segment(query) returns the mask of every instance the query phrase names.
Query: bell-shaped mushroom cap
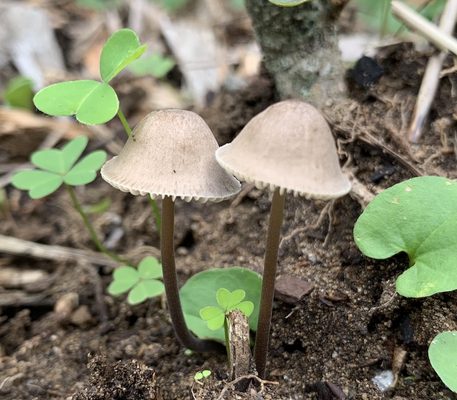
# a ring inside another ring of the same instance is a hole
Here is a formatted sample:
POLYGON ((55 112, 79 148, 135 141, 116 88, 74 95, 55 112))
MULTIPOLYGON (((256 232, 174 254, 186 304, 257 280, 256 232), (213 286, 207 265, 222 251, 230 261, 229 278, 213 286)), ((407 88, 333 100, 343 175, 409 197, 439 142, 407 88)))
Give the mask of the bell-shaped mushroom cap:
POLYGON ((333 136, 326 121, 319 111, 309 104, 295 100, 287 100, 274 104, 253 118, 232 142, 218 149, 215 156, 221 166, 241 180, 253 183, 259 188, 268 187, 272 190, 279 188, 281 193, 289 192, 309 198, 327 199, 336 198, 346 194, 350 191, 351 185, 348 179, 341 171, 333 136))
POLYGON ((149 194, 152 198, 170 196, 174 199, 179 197, 187 201, 193 200, 204 201, 220 201, 237 193, 240 189, 240 183, 220 167, 215 159, 214 152, 219 147, 210 129, 201 117, 191 111, 177 110, 163 110, 150 113, 138 124, 118 156, 106 162, 101 171, 103 179, 120 190, 137 195, 149 194))

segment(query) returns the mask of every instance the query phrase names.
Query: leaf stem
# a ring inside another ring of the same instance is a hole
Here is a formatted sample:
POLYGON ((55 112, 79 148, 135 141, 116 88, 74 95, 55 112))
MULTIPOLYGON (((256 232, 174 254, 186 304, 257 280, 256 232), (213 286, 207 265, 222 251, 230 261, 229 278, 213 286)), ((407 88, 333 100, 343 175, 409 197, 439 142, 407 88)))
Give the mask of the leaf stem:
MULTIPOLYGON (((161 217, 159 208, 156 201, 149 196, 148 197, 152 212, 155 222, 157 230, 160 236, 161 228, 161 217)), ((128 137, 130 138, 132 134, 132 129, 131 129, 125 116, 120 107, 119 107, 117 115, 128 137)))
POLYGON ((81 204, 77 198, 75 190, 69 185, 65 185, 66 187, 72 202, 72 204, 75 209, 80 215, 86 228, 88 231, 91 239, 99 251, 103 253, 110 258, 120 263, 126 262, 114 253, 108 250, 103 244, 99 238, 95 230, 83 208, 81 204))
POLYGON ((125 116, 120 107, 119 107, 117 115, 128 137, 130 138, 132 133, 132 129, 131 129, 125 116))

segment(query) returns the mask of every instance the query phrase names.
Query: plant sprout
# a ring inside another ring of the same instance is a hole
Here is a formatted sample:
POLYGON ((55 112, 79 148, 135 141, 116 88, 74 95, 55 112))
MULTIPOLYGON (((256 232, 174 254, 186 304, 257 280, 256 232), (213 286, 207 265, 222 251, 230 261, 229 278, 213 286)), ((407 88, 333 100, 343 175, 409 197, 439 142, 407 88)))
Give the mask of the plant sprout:
POLYGON ((354 228, 354 241, 363 254, 374 259, 385 259, 401 252, 408 253, 410 263, 409 268, 398 277, 396 283, 396 290, 401 296, 418 298, 457 289, 457 181, 431 175, 408 180, 393 186, 379 194, 367 207, 357 221, 354 228))
POLYGON ((66 187, 72 202, 73 206, 80 215, 84 224, 88 231, 92 240, 98 249, 100 251, 116 261, 121 261, 119 257, 107 249, 99 238, 87 215, 77 197, 74 186, 81 186, 90 183, 96 179, 97 172, 106 160, 106 153, 100 150, 90 153, 78 161, 87 146, 88 141, 87 137, 81 136, 70 141, 61 149, 47 149, 34 152, 31 157, 31 162, 36 168, 17 172, 12 179, 12 185, 19 189, 28 191, 28 195, 33 199, 39 199, 47 196, 59 189, 62 185, 66 187))
POLYGON ((201 382, 200 381, 207 378, 211 375, 211 371, 209 370, 204 370, 197 372, 194 376, 194 381, 197 383, 201 384, 201 382))
MULTIPOLYGON (((88 80, 80 80, 57 83, 44 88, 37 93, 33 100, 36 107, 44 113, 54 116, 75 116, 79 122, 88 125, 105 124, 117 115, 127 135, 130 136, 132 131, 125 116, 120 107, 117 95, 110 83, 119 73, 142 55, 146 49, 146 45, 141 44, 138 37, 132 29, 121 29, 113 34, 104 45, 100 58, 100 74, 102 81, 88 80)), ((155 201, 150 197, 148 198, 158 231, 160 232, 161 226, 160 212, 155 201)))
POLYGON ((434 338, 430 345, 428 353, 431 364, 445 385, 453 392, 457 393, 457 331, 447 331, 439 334, 434 338))
POLYGON ((108 288, 108 293, 114 296, 117 296, 129 292, 127 302, 132 305, 140 304, 147 299, 161 295, 164 291, 164 284, 157 278, 162 278, 162 266, 156 258, 151 256, 146 256, 139 264, 137 268, 126 265, 116 268, 113 273, 113 280, 108 288))
POLYGON ((219 288, 216 293, 216 298, 218 306, 206 306, 200 310, 200 316, 207 324, 209 329, 214 330, 220 329, 224 326, 227 314, 231 311, 235 310, 239 310, 248 318, 254 310, 254 303, 250 301, 243 301, 246 296, 246 292, 242 289, 238 289, 231 292, 224 288, 219 288))
POLYGON ((225 308, 224 299, 216 294, 223 285, 227 291, 234 293, 240 290, 246 295, 240 301, 248 301, 253 304, 253 310, 248 319, 250 330, 255 331, 257 327, 258 319, 260 296, 262 281, 259 274, 246 268, 236 267, 228 268, 215 268, 203 271, 196 274, 186 281, 180 291, 180 295, 184 314, 186 322, 190 330, 202 339, 210 339, 215 340, 221 343, 225 343, 225 333, 223 327, 225 308), (211 329, 206 321, 201 318, 201 310, 205 308, 218 310, 219 327, 215 329, 211 329), (222 301, 222 307, 219 301, 222 301))

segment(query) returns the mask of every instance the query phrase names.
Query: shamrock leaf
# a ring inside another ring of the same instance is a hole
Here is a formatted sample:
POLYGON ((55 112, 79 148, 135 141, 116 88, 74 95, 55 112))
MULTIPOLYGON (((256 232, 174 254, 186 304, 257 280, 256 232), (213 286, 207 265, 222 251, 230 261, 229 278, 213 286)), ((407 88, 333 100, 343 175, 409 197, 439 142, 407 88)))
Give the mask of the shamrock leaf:
POLYGON ((27 78, 19 76, 9 81, 6 89, 4 94, 4 98, 7 105, 14 108, 19 108, 23 109, 32 110, 33 108, 33 104, 32 100, 33 96, 33 84, 31 80, 27 78))
POLYGON ((34 152, 31 157, 31 162, 40 169, 20 171, 12 177, 12 184, 17 188, 23 190, 28 190, 30 198, 36 199, 44 197, 54 192, 64 183, 75 186, 89 183, 95 180, 97 172, 106 159, 106 153, 103 151, 96 151, 91 153, 74 165, 86 147, 88 142, 86 137, 82 136, 74 139, 65 145, 61 150, 57 149, 48 149, 34 152))
POLYGON ((146 49, 146 45, 141 45, 138 37, 134 31, 130 29, 121 29, 113 34, 106 42, 103 48, 100 59, 100 74, 102 79, 106 84, 110 81, 126 67, 131 63, 142 55, 146 49))
POLYGON ((354 240, 363 254, 376 259, 385 259, 403 251, 409 255, 410 267, 397 278, 396 289, 399 294, 408 297, 423 297, 438 293, 457 289, 457 182, 441 177, 425 176, 408 180, 393 186, 380 194, 369 204, 357 221, 354 228, 354 240))
POLYGON ((75 115, 76 119, 83 124, 90 125, 102 124, 112 119, 118 111, 119 107, 119 100, 113 88, 106 83, 99 82, 92 80, 80 80, 57 83, 46 87, 41 90, 35 95, 33 100, 36 107, 44 113, 54 116, 71 116, 75 115))
POLYGON ((129 304, 134 305, 141 303, 147 299, 158 296, 164 292, 164 286, 162 282, 156 279, 162 277, 162 269, 161 265, 156 258, 148 256, 143 259, 139 264, 137 269, 131 266, 122 266, 116 269, 113 273, 113 279, 108 288, 108 293, 114 296, 129 292, 127 299, 129 304))
POLYGON ((211 371, 209 370, 198 371, 194 376, 194 380, 197 382, 201 381, 200 380, 208 378, 211 374, 211 371))
POLYGON ((446 331, 439 334, 433 339, 428 352, 430 361, 434 369, 447 387, 454 392, 457 393, 457 332, 446 331))
POLYGON ((165 57, 158 54, 152 54, 152 55, 139 59, 135 61, 129 66, 129 70, 131 70, 134 74, 138 76, 151 75, 159 79, 164 77, 175 65, 175 63, 173 59, 169 57, 165 57))
POLYGON ((224 325, 225 315, 229 312, 235 310, 239 310, 249 317, 252 313, 254 309, 254 304, 250 301, 241 301, 246 297, 246 292, 241 289, 237 289, 232 292, 224 288, 219 288, 216 293, 216 299, 219 307, 211 306, 206 306, 200 310, 200 317, 207 322, 208 329, 215 330, 219 329, 224 325))

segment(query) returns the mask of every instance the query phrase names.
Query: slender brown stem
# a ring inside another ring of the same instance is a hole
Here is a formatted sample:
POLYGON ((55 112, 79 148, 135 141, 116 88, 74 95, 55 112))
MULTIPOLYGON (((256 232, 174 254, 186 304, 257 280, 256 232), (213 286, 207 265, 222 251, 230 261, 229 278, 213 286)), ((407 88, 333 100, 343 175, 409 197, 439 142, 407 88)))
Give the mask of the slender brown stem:
POLYGON ((280 238, 280 233, 283 217, 283 213, 285 201, 285 194, 280 194, 279 189, 276 189, 273 194, 268 231, 267 236, 262 286, 259 315, 254 352, 254 357, 258 374, 261 378, 265 377, 266 362, 268 351, 269 339, 275 283, 277 264, 278 251, 280 238))
POLYGON ((174 254, 174 202, 170 196, 166 196, 163 200, 162 205, 161 251, 163 271, 163 278, 169 311, 176 337, 182 345, 189 349, 200 352, 224 352, 224 347, 219 343, 207 340, 201 340, 196 338, 188 329, 184 317, 181 306, 178 287, 174 254))

